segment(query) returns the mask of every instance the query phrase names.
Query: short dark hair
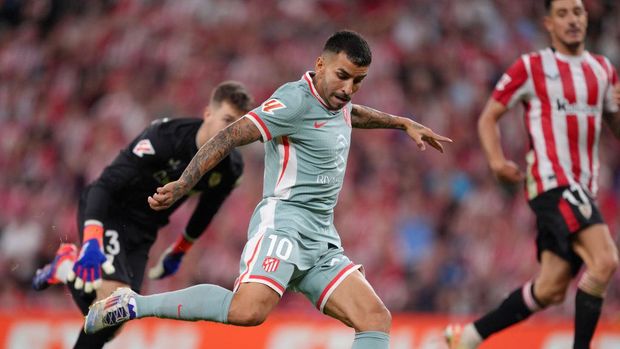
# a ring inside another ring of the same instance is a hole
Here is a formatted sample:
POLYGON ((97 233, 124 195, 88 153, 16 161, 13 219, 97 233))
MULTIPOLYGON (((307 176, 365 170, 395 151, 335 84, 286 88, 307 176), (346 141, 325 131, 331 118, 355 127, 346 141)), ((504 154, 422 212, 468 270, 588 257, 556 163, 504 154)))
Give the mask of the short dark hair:
POLYGON ((551 3, 555 0, 545 0, 544 3, 545 11, 548 13, 549 12, 551 8, 551 3))
POLYGON ((343 30, 332 34, 326 42, 323 51, 335 53, 345 52, 349 60, 358 66, 362 67, 369 66, 372 60, 372 54, 369 46, 365 39, 359 34, 355 32, 347 30, 343 30))
POLYGON ((239 82, 233 81, 224 81, 215 87, 211 95, 210 104, 219 104, 223 102, 227 102, 244 113, 249 111, 251 109, 254 102, 252 97, 247 90, 244 85, 239 82))

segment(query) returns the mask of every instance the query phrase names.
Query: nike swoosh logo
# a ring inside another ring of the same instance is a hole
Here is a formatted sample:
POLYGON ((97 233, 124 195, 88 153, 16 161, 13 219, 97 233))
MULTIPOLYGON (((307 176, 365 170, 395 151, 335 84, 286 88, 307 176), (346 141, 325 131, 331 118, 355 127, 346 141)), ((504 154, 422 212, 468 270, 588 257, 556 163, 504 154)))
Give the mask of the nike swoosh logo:
POLYGON ((318 128, 317 129, 322 127, 328 122, 326 121, 320 123, 316 121, 314 123, 314 128, 318 128))

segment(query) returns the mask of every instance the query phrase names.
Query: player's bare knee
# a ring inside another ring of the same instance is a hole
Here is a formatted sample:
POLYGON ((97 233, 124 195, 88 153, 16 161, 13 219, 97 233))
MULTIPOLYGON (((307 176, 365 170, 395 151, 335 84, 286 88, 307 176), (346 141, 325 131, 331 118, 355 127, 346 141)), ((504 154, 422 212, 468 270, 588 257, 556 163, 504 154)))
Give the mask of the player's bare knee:
POLYGON ((257 326, 263 323, 269 314, 270 308, 262 302, 242 297, 235 297, 229 309, 228 320, 229 324, 240 326, 257 326))
POLYGON ((617 269, 619 262, 617 253, 614 250, 614 253, 609 253, 605 255, 601 255, 594 259, 593 265, 588 267, 588 271, 591 275, 597 279, 605 282, 609 281, 617 269))
POLYGON ((392 317, 390 312, 384 305, 377 309, 377 310, 370 314, 372 330, 389 333, 391 326, 392 321, 392 317))
POLYGON ((235 314, 233 318, 229 317, 229 323, 234 325, 251 327, 252 326, 257 326, 261 324, 266 320, 267 316, 266 312, 259 309, 249 309, 246 311, 235 314))
POLYGON ((555 305, 563 303, 566 297, 566 289, 555 289, 550 292, 547 296, 547 302, 543 302, 549 305, 555 305))
POLYGON ((389 311, 383 304, 380 304, 367 311, 360 315, 358 319, 351 319, 352 324, 356 331, 377 331, 382 332, 389 333, 391 327, 392 319, 391 313, 389 311))
POLYGON ((560 284, 541 284, 540 287, 536 287, 535 297, 545 306, 560 304, 564 302, 566 295, 568 285, 560 284))

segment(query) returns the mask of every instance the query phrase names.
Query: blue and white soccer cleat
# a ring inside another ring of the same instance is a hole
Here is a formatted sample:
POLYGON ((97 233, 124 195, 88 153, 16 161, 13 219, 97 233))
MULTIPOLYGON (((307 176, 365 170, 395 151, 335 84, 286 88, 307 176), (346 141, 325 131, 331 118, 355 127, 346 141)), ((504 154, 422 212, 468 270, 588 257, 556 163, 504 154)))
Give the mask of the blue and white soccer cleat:
POLYGON ((69 243, 62 243, 58 249, 52 262, 37 270, 32 282, 32 286, 34 290, 40 291, 45 289, 52 285, 66 282, 66 276, 72 268, 77 258, 77 254, 78 250, 75 244, 69 243))
POLYGON ((90 334, 97 332, 104 328, 119 325, 125 322, 137 318, 136 307, 136 303, 135 298, 137 294, 129 288, 123 287, 116 290, 108 297, 93 304, 90 308, 85 320, 84 329, 85 333, 90 334))

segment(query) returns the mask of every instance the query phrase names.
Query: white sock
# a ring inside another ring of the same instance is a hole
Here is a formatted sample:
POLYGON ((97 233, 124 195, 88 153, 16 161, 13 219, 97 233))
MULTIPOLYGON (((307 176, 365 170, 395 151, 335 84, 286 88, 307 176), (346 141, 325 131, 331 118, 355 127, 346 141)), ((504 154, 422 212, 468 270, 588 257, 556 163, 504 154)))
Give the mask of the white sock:
POLYGON ((470 323, 464 327, 461 337, 460 345, 464 348, 471 349, 476 349, 482 342, 482 338, 472 323, 470 323))

